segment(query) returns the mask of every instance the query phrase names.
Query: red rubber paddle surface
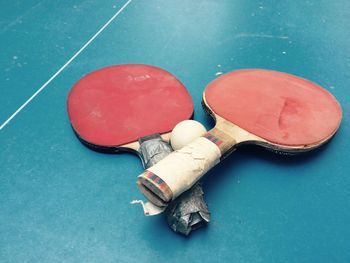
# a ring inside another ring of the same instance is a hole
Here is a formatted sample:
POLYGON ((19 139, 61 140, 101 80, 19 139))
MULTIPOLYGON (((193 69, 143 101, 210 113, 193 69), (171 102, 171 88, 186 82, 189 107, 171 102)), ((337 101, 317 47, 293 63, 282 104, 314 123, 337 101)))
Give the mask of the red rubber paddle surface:
POLYGON ((189 94, 183 84, 172 75, 166 71, 156 67, 137 64, 128 64, 107 67, 93 72, 85 76, 75 84, 68 96, 67 107, 70 120, 73 128, 82 139, 96 146, 117 146, 136 141, 141 137, 157 133, 165 133, 171 131, 178 122, 190 118, 193 113, 193 103, 189 94))
POLYGON ((318 85, 305 79, 288 74, 269 70, 250 69, 235 71, 221 76, 209 84, 205 91, 205 99, 211 109, 216 114, 247 131, 268 141, 277 144, 285 146, 294 146, 311 145, 320 143, 331 136, 339 127, 342 116, 341 107, 335 98, 327 91, 318 85))

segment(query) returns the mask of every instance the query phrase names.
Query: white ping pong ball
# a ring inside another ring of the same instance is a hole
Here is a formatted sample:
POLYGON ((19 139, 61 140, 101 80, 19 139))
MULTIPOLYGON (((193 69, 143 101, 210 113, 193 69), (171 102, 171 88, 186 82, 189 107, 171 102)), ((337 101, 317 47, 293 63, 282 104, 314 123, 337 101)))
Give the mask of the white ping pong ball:
POLYGON ((182 121, 176 125, 171 133, 171 136, 170 141, 171 145, 174 150, 178 150, 180 149, 191 142, 195 139, 203 135, 207 132, 206 128, 200 123, 196 121, 192 120, 186 120, 182 121))

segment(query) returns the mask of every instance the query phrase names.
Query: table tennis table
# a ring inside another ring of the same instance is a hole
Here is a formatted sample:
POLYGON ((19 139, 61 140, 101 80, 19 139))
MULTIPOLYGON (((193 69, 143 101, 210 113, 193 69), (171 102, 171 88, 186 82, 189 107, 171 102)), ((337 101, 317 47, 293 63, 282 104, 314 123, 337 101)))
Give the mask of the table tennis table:
POLYGON ((283 1, 205 0, 201 1, 121 0, 86 0, 60 1, 38 0, 16 1, 2 0, 0 4, 0 255, 0 262, 267 262, 349 262, 350 258, 350 146, 349 104, 350 98, 350 2, 345 0, 333 1, 283 1), (316 82, 332 93, 339 100, 343 110, 343 121, 337 134, 328 144, 316 151, 297 156, 282 156, 251 146, 243 147, 214 169, 203 180, 204 195, 212 215, 208 227, 195 231, 187 238, 171 231, 162 216, 144 217, 140 207, 131 205, 129 201, 143 198, 135 186, 136 176, 144 170, 137 156, 130 154, 109 155, 90 151, 79 142, 71 129, 66 110, 67 94, 76 81, 89 72, 110 65, 124 63, 144 63, 164 68, 178 77, 189 90, 195 105, 194 118, 210 129, 213 123, 200 106, 203 88, 217 76, 233 70, 245 68, 265 68, 291 73, 316 82))

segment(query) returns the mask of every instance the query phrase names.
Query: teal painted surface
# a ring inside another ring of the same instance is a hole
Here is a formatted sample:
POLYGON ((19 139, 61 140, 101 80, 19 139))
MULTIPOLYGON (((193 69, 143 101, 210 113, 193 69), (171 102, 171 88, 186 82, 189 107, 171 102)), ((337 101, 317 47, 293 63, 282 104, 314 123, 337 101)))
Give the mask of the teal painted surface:
MULTIPOLYGON (((0 262, 166 262, 200 261, 208 262, 350 262, 350 199, 349 157, 350 44, 349 18, 350 6, 348 1, 247 1, 240 0, 220 1, 186 1, 134 0, 118 18, 37 97, 0 132, 0 262), (138 207, 131 206, 128 201, 141 197, 135 186, 135 178, 143 169, 137 157, 129 154, 107 155, 92 152, 80 144, 71 130, 65 108, 66 96, 74 82, 89 71, 108 65, 131 62, 152 64, 165 68, 177 76, 188 88, 195 102, 195 118, 210 128, 213 124, 200 107, 201 94, 206 84, 215 78, 217 73, 246 67, 275 69, 298 75, 317 82, 335 95, 342 105, 344 117, 340 131, 330 143, 318 151, 297 157, 284 157, 253 147, 238 150, 206 176, 204 183, 206 198, 212 213, 212 221, 208 228, 197 231, 188 239, 169 231, 162 217, 145 218, 138 207)), ((0 124, 4 121, 51 76, 123 5, 125 1, 47 1, 2 1, 0 11, 0 124)))

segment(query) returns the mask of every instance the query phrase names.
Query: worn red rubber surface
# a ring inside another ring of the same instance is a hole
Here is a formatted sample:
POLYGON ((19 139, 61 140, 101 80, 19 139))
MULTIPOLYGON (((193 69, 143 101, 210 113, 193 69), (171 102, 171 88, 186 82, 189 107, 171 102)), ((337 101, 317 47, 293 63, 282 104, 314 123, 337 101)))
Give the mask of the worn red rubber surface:
POLYGON ((330 137, 339 127, 342 115, 341 108, 336 99, 327 91, 318 85, 305 79, 288 74, 269 70, 251 69, 236 71, 223 75, 212 82, 208 85, 205 91, 205 98, 207 103, 214 113, 224 118, 255 135, 275 144, 290 146, 310 145, 319 143, 330 137))
POLYGON ((107 67, 93 72, 85 76, 76 83, 69 94, 67 104, 68 112, 71 123, 80 138, 89 143, 98 146, 118 146, 135 141, 144 136, 157 133, 163 133, 171 131, 178 122, 190 118, 193 112, 193 103, 189 94, 183 84, 167 71, 153 66, 134 64, 127 64, 107 67))

